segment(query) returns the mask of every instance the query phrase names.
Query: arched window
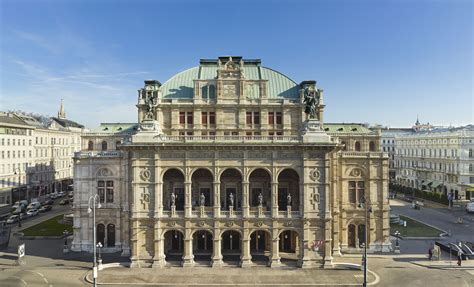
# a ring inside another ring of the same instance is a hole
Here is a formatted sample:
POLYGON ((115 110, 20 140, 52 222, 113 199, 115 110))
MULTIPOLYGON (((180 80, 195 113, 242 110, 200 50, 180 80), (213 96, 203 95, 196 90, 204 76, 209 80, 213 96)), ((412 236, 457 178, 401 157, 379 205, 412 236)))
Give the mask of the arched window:
POLYGON ((107 142, 106 141, 102 141, 101 147, 103 151, 107 150, 107 142))
POLYGON ((208 86, 206 85, 202 87, 201 90, 201 96, 203 99, 207 99, 208 97, 208 86))
POLYGON ((356 234, 355 225, 351 224, 348 227, 348 233, 347 231, 348 239, 348 247, 356 248, 356 234))
POLYGON ((88 141, 88 150, 91 151, 93 150, 93 142, 92 141, 88 141))
POLYGON ((216 96, 215 86, 213 85, 206 85, 201 88, 201 95, 203 99, 214 99, 216 96))
POLYGON ((361 151, 361 146, 360 142, 356 141, 355 144, 355 151, 361 151))
POLYGON ((118 148, 121 143, 120 141, 116 141, 116 150, 118 150, 118 148))
POLYGON ((369 146, 369 150, 371 151, 375 151, 375 149, 376 147, 374 142, 372 141, 370 141, 369 146))
POLYGON ((99 241, 104 247, 105 239, 105 226, 102 224, 98 224, 97 226, 96 245, 99 241))
POLYGON ((108 224, 107 227, 107 247, 114 247, 115 245, 115 225, 113 224, 108 224))

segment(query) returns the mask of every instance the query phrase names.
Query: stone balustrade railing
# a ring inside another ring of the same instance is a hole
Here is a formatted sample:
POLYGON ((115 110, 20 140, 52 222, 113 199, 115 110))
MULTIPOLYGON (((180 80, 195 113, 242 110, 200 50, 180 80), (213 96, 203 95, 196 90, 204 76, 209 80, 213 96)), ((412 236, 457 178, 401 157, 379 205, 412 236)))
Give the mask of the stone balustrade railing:
POLYGON ((107 158, 111 158, 121 157, 123 156, 123 152, 121 151, 78 151, 80 152, 75 152, 74 155, 75 158, 89 158, 94 157, 107 158))

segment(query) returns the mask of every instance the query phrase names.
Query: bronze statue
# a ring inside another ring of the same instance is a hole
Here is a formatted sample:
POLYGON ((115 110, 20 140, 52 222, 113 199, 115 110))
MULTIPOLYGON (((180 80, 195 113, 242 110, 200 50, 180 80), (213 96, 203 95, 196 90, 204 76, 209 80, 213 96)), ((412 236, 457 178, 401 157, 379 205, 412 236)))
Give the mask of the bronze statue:
POLYGON ((315 119, 316 117, 316 108, 319 104, 319 97, 316 91, 314 90, 309 91, 309 88, 306 88, 304 92, 304 97, 303 102, 305 106, 304 112, 309 116, 309 119, 315 119))

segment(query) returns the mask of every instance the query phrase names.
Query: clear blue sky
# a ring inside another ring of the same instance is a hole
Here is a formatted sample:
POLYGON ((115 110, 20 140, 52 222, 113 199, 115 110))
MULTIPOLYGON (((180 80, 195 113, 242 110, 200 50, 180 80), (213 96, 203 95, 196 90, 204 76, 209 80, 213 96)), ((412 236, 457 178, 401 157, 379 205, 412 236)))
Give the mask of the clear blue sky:
POLYGON ((64 99, 68 118, 94 128, 99 122, 136 122, 136 90, 142 87, 144 79, 156 79, 162 82, 178 72, 198 64, 200 58, 215 58, 221 55, 240 55, 246 58, 260 58, 265 66, 281 71, 297 82, 310 79, 317 80, 319 87, 324 89, 326 106, 325 121, 330 122, 364 122, 395 126, 412 126, 418 114, 421 121, 441 125, 473 123, 473 1, 450 0, 432 1, 137 1, 48 1, 0 0, 1 16, 1 93, 0 110, 18 109, 52 115, 57 114, 60 98, 64 99))

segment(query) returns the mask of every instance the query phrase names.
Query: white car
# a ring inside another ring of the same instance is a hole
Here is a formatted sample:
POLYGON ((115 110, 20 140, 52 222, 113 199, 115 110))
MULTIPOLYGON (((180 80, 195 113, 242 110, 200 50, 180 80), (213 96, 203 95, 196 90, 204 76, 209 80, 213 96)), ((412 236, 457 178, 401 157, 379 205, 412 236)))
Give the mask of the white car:
POLYGON ((17 215, 12 215, 11 217, 10 215, 10 219, 9 217, 6 222, 7 224, 11 224, 17 222, 18 222, 19 218, 19 216, 17 215))
POLYGON ((474 213, 474 201, 469 202, 466 206, 466 212, 470 213, 474 213))
POLYGON ((27 210, 36 209, 37 209, 41 207, 41 203, 39 202, 33 202, 28 205, 27 210))
POLYGON ((28 211, 27 214, 28 217, 32 217, 38 215, 38 210, 36 209, 32 209, 28 211))

